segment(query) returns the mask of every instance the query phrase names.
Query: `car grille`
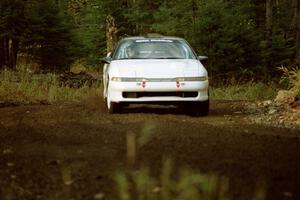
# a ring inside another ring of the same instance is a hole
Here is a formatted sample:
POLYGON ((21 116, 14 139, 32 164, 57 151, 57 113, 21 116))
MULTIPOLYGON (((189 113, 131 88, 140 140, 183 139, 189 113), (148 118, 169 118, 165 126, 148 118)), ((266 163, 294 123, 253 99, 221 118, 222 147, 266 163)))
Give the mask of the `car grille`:
POLYGON ((176 78, 146 78, 145 80, 148 82, 176 82, 176 78))
POLYGON ((125 98, 132 98, 149 97, 181 97, 183 98, 196 97, 198 96, 198 92, 123 92, 122 94, 124 99, 125 98))

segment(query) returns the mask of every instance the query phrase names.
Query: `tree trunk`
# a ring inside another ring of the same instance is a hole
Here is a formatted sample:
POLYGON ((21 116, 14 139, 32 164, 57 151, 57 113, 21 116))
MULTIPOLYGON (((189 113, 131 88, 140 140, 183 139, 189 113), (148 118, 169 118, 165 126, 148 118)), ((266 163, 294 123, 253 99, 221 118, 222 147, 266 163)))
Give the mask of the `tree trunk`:
POLYGON ((280 4, 279 0, 277 0, 275 1, 276 7, 276 25, 279 25, 280 21, 280 12, 281 12, 280 8, 280 4))
POLYGON ((295 47, 296 51, 295 58, 295 62, 296 64, 300 64, 300 4, 298 0, 293 0, 294 15, 294 19, 293 21, 295 25, 295 34, 296 32, 295 41, 295 47))
POLYGON ((297 10, 298 4, 298 0, 292 0, 293 14, 293 22, 295 25, 296 21, 295 20, 297 19, 298 9, 297 10))
POLYGON ((265 62, 266 70, 268 71, 271 69, 272 65, 272 37, 273 19, 273 5, 272 0, 266 0, 266 32, 265 36, 267 44, 266 47, 266 58, 265 62))
MULTIPOLYGON (((297 2, 297 10, 296 23, 297 21, 296 28, 296 50, 299 56, 300 56, 299 53, 300 55, 300 4, 298 0, 297 2)), ((298 60, 299 62, 297 63, 300 63, 300 59, 298 56, 298 60)))
POLYGON ((106 19, 107 26, 106 29, 107 48, 107 53, 112 52, 117 42, 117 35, 118 31, 116 26, 115 23, 115 18, 110 15, 108 15, 106 19))
POLYGON ((5 36, 4 39, 3 43, 4 47, 4 67, 9 67, 9 47, 8 43, 9 45, 9 40, 7 36, 5 36))
POLYGON ((7 36, 3 36, 0 41, 0 59, 1 57, 0 63, 0 67, 2 68, 9 67, 9 40, 7 36))
POLYGON ((8 36, 3 36, 5 37, 0 38, 0 69, 6 67, 10 69, 16 69, 17 54, 19 49, 19 41, 17 40, 13 40, 7 37, 8 36))
POLYGON ((196 24, 197 12, 196 14, 197 10, 197 2, 194 0, 192 2, 192 6, 193 16, 192 14, 193 22, 193 29, 195 35, 196 29, 196 24))
POLYGON ((10 47, 9 54, 10 52, 9 57, 9 68, 14 70, 16 69, 17 57, 18 52, 19 48, 19 41, 17 40, 10 40, 10 45, 9 49, 10 47))
POLYGON ((267 35, 266 33, 267 39, 267 40, 271 40, 270 39, 272 35, 272 29, 273 23, 272 25, 273 19, 272 19, 273 14, 272 9, 273 11, 272 0, 266 0, 266 27, 267 35))
POLYGON ((5 50, 4 47, 4 37, 3 37, 1 38, 0 39, 0 69, 4 68, 5 63, 4 50, 5 50))

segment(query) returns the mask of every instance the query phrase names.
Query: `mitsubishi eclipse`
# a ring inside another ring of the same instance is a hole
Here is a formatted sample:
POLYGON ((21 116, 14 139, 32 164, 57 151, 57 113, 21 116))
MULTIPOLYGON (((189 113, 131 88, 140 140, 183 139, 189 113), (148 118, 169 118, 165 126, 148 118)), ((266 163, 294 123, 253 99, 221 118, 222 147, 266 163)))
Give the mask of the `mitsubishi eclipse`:
POLYGON ((109 113, 116 113, 120 112, 123 106, 133 103, 153 103, 175 104, 182 105, 195 115, 207 115, 209 111, 208 73, 200 61, 208 58, 205 56, 197 56, 188 43, 183 38, 162 36, 160 37, 128 37, 121 40, 113 52, 110 53, 101 61, 105 63, 103 69, 103 96, 109 113))

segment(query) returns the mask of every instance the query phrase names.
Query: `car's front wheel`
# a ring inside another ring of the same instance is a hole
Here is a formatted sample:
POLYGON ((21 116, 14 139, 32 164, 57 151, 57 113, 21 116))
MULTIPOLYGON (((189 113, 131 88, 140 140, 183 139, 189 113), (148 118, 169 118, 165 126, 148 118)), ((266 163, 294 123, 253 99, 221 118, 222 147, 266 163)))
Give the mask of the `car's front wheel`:
POLYGON ((208 99, 207 101, 199 102, 198 108, 199 110, 197 111, 199 111, 198 115, 201 116, 207 116, 209 112, 209 106, 210 104, 208 99))
POLYGON ((187 110, 191 116, 207 116, 209 112, 209 100, 201 102, 188 102, 190 103, 186 106, 187 110))
POLYGON ((119 113, 121 110, 121 103, 112 102, 109 97, 109 95, 108 93, 106 100, 107 109, 108 113, 112 114, 117 113, 119 113))

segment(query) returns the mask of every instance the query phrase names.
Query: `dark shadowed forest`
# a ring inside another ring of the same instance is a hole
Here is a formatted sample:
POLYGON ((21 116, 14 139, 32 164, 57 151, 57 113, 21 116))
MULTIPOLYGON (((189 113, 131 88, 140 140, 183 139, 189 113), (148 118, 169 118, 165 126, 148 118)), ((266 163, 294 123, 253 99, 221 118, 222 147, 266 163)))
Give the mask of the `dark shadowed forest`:
POLYGON ((209 60, 206 65, 211 76, 219 78, 242 77, 248 80, 253 78, 266 81, 279 74, 277 67, 293 67, 299 62, 300 36, 300 2, 296 0, 190 0, 183 1, 175 0, 121 0, 115 1, 107 0, 0 0, 0 68, 7 68, 14 69, 17 65, 32 61, 38 65, 41 70, 66 70, 74 61, 82 60, 93 66, 99 63, 99 59, 105 55, 106 47, 107 19, 113 19, 116 27, 115 33, 118 39, 126 36, 143 35, 150 33, 157 33, 165 35, 177 36, 185 38, 199 54, 208 56, 209 60))

